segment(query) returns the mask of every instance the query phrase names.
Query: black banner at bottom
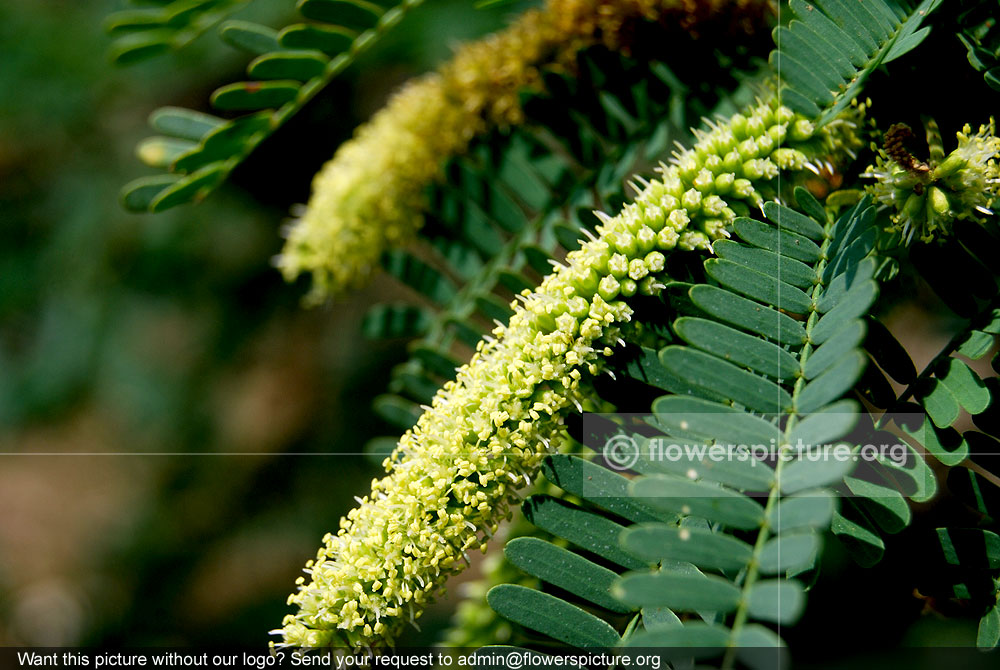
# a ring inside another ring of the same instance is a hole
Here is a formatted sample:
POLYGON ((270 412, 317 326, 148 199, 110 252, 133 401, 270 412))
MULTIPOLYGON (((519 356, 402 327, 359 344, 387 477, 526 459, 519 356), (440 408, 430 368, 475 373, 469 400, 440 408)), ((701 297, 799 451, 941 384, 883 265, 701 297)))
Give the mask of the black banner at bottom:
MULTIPOLYGON (((730 667, 758 670, 936 670, 953 667, 969 670, 995 670, 1000 667, 1000 651, 984 653, 975 649, 954 647, 904 648, 890 652, 860 654, 848 661, 823 662, 795 660, 786 648, 679 648, 551 649, 539 651, 513 647, 457 648, 401 648, 351 654, 344 650, 306 650, 255 648, 237 649, 167 648, 20 648, 0 647, 0 669, 55 668, 71 670, 142 670, 160 668, 176 670, 293 670, 313 668, 321 670, 526 670, 565 669, 606 670, 610 669, 659 670, 730 667)), ((811 649, 811 660, 821 656, 811 649)))

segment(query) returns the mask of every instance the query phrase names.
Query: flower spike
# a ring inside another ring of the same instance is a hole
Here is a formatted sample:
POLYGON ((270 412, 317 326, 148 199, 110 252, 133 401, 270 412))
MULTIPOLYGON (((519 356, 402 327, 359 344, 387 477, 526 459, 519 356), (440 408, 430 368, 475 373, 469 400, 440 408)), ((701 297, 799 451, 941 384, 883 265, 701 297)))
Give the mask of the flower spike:
POLYGON ((476 354, 434 398, 431 407, 402 438, 386 464, 387 476, 372 482, 372 492, 341 521, 339 532, 327 534, 315 560, 307 564, 308 583, 303 579, 289 601, 299 612, 287 615, 280 633, 284 645, 369 647, 380 643, 391 644, 399 633, 441 589, 448 577, 466 567, 465 551, 484 546, 517 499, 516 486, 529 483, 545 455, 567 439, 563 424, 567 414, 587 404, 589 380, 604 370, 602 364, 633 314, 627 299, 638 291, 654 293, 663 285, 666 255, 677 249, 711 249, 711 242, 726 236, 726 227, 742 212, 773 195, 779 161, 794 169, 837 152, 845 142, 835 121, 817 132, 805 120, 770 100, 709 131, 681 157, 680 165, 664 168, 629 205, 597 227, 598 237, 574 251, 533 291, 524 290, 521 302, 514 301, 509 326, 494 329, 495 340, 479 342, 476 354))

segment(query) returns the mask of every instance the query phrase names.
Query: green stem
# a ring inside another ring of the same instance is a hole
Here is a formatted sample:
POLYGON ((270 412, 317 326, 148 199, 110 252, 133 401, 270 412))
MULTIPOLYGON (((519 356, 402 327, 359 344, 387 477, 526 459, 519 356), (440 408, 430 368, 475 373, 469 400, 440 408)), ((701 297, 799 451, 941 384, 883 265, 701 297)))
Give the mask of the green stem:
POLYGON ((425 0, 403 0, 402 3, 386 11, 379 19, 375 26, 359 34, 352 43, 347 52, 341 53, 330 61, 322 74, 306 82, 299 90, 295 98, 276 110, 271 116, 269 127, 256 133, 248 138, 241 151, 226 160, 225 169, 219 181, 225 179, 240 164, 268 137, 299 111, 335 78, 355 61, 357 57, 367 51, 377 42, 379 37, 396 26, 409 11, 421 5, 425 0))
POLYGON ((375 26, 358 35, 347 52, 339 55, 328 63, 322 75, 307 82, 300 90, 295 100, 288 103, 275 112, 272 123, 273 129, 276 129, 306 104, 359 56, 371 48, 379 37, 396 26, 409 11, 421 5, 424 0, 404 0, 402 3, 386 11, 379 19, 375 26))
POLYGON ((914 395, 921 384, 929 378, 940 363, 950 357, 960 345, 969 332, 984 326, 987 322, 992 321, 992 314, 995 310, 1000 309, 1000 297, 997 297, 985 306, 976 317, 970 319, 968 324, 956 334, 942 350, 929 362, 914 381, 910 383, 893 405, 885 412, 876 424, 876 428, 881 428, 884 417, 891 417, 900 406, 914 395))
MULTIPOLYGON (((798 421, 797 408, 798 397, 806 382, 804 375, 800 374, 795 383, 792 392, 792 410, 785 425, 775 467, 773 480, 769 490, 764 512, 764 520, 758 534, 743 583, 741 600, 733 619, 728 647, 722 666, 722 670, 730 670, 734 667, 738 648, 736 642, 749 616, 749 593, 759 578, 759 559, 765 545, 772 538, 770 518, 775 506, 781 499, 781 476, 790 448, 789 439, 798 421)), ((804 371, 807 362, 813 348, 810 335, 819 318, 818 312, 814 309, 810 314, 806 323, 807 341, 799 355, 800 371, 804 371)), ((817 276, 821 278, 827 263, 826 256, 832 239, 831 230, 833 224, 828 222, 825 228, 825 236, 821 249, 821 259, 816 268, 817 276)), ((813 304, 817 304, 824 287, 822 283, 815 285, 812 292, 813 304)))
POLYGON ((175 49, 180 50, 192 43, 206 32, 219 25, 225 18, 253 2, 253 0, 235 0, 213 10, 210 10, 193 21, 189 29, 181 33, 184 37, 177 43, 175 49))
MULTIPOLYGON (((759 578, 759 558, 766 543, 771 538, 770 527, 770 516, 776 503, 780 498, 780 476, 784 461, 783 456, 787 445, 782 445, 775 468, 775 477, 769 492, 764 514, 764 520, 753 548, 753 552, 742 587, 742 594, 740 603, 732 623, 728 649, 722 666, 722 670, 730 670, 734 667, 737 648, 736 641, 749 616, 749 592, 759 578)), ((795 417, 791 417, 788 423, 793 423, 795 417)))

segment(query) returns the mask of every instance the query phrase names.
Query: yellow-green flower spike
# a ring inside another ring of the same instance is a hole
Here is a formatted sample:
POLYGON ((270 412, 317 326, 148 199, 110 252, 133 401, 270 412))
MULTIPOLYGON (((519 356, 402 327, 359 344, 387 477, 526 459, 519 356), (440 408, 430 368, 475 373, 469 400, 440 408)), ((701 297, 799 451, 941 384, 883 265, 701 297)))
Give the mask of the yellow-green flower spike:
POLYGON ((314 178, 310 200, 299 218, 292 223, 278 265, 288 281, 305 272, 312 275, 313 285, 309 298, 313 303, 368 280, 385 250, 406 243, 423 224, 426 186, 443 176, 443 166, 449 158, 464 152, 472 139, 496 127, 504 128, 524 122, 518 94, 525 89, 541 89, 540 68, 548 66, 572 70, 577 51, 597 43, 626 52, 637 20, 656 20, 689 29, 709 20, 723 23, 729 31, 747 32, 759 25, 769 6, 768 0, 548 0, 543 9, 527 12, 506 30, 460 48, 453 59, 436 72, 411 81, 347 142, 314 178))
POLYGON ((426 186, 439 175, 441 158, 461 152, 476 132, 479 120, 466 110, 450 101, 443 77, 435 73, 409 83, 393 97, 391 103, 358 129, 354 138, 340 146, 335 156, 313 179, 311 198, 301 217, 292 224, 278 264, 286 279, 291 280, 304 271, 312 272, 313 284, 309 299, 314 302, 365 281, 377 265, 384 250, 405 243, 422 223, 426 186))
POLYGON ((566 437, 562 426, 567 413, 582 407, 587 397, 586 380, 597 373, 633 312, 625 298, 638 292, 655 293, 662 287, 665 255, 675 249, 703 249, 727 235, 726 226, 739 212, 760 206, 781 166, 789 170, 803 169, 809 162, 825 160, 843 145, 837 121, 819 131, 787 109, 768 101, 700 134, 695 147, 678 155, 674 166, 661 166, 659 178, 645 184, 637 198, 614 217, 602 214, 597 237, 567 255, 565 264, 546 277, 534 292, 525 290, 514 303, 509 326, 499 326, 477 348, 475 355, 440 392, 386 462, 387 476, 372 483, 372 492, 341 522, 339 532, 328 536, 288 604, 299 607, 278 632, 286 645, 311 647, 331 645, 361 647, 393 642, 402 628, 417 618, 448 577, 466 567, 466 551, 483 547, 517 498, 515 491, 529 483, 545 454, 566 437))
POLYGON ((936 124, 928 121, 929 162, 923 162, 914 158, 907 145, 913 133, 906 125, 896 124, 887 131, 885 145, 865 175, 877 181, 866 188, 877 201, 891 210, 892 232, 900 232, 904 244, 910 244, 915 234, 924 243, 943 238, 950 234, 952 222, 959 219, 977 220, 993 214, 991 209, 1000 194, 1000 141, 995 132, 995 122, 991 119, 989 124, 981 126, 978 132, 973 134, 968 124, 957 135, 958 147, 948 155, 944 154, 936 124))

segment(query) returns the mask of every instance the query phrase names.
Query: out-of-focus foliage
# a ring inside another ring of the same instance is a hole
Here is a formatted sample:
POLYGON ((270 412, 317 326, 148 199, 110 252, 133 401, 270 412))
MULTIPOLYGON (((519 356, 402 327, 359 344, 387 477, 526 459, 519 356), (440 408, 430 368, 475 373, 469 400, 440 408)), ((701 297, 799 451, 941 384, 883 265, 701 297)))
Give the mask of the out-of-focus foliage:
MULTIPOLYGON (((160 134, 146 139, 137 151, 140 158, 152 167, 167 168, 170 172, 134 180, 123 189, 122 202, 129 210, 158 212, 203 198, 218 186, 258 146, 285 123, 407 16, 423 0, 409 0, 383 7, 365 0, 304 0, 296 5, 302 17, 313 22, 290 24, 279 30, 260 23, 237 20, 224 22, 217 31, 224 42, 255 57, 245 69, 249 80, 226 84, 212 92, 211 105, 221 112, 244 114, 229 120, 183 108, 170 107, 157 109, 150 118, 150 126, 160 134)), ((117 39, 111 53, 117 63, 126 63, 169 48, 175 48, 191 30, 172 26, 168 24, 149 30, 133 31, 117 39)), ((182 17, 199 7, 203 15, 212 13, 206 5, 217 5, 217 13, 232 13, 220 7, 234 3, 212 1, 179 12, 182 17)), ((190 4, 181 0, 166 7, 168 16, 175 4, 190 4)))
POLYGON ((973 0, 959 0, 963 10, 959 15, 961 30, 957 35, 966 48, 969 62, 972 67, 983 73, 984 81, 994 89, 1000 90, 1000 29, 997 25, 997 13, 1000 8, 1000 3, 983 2, 978 3, 973 0))

